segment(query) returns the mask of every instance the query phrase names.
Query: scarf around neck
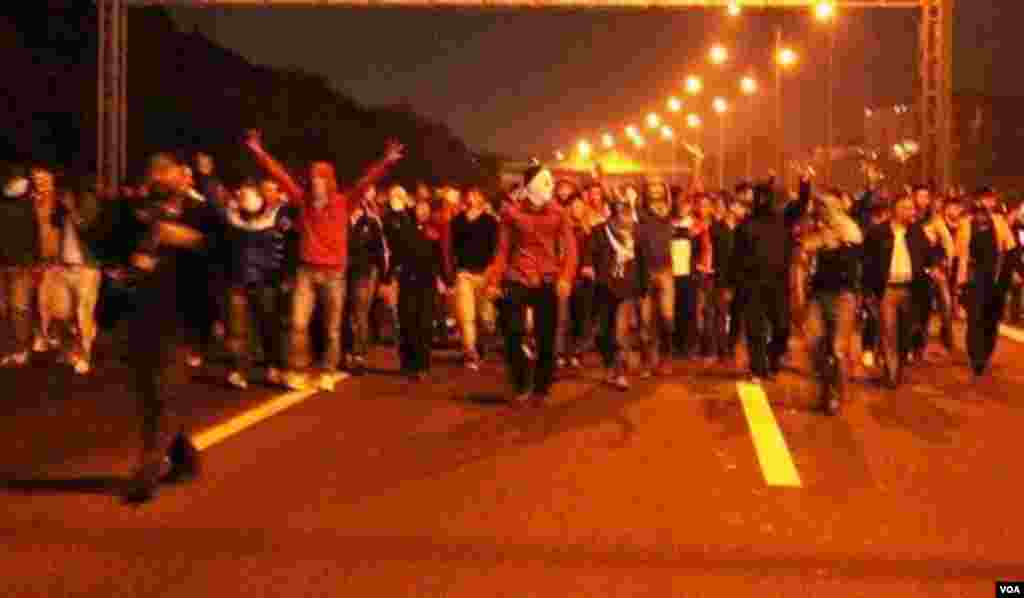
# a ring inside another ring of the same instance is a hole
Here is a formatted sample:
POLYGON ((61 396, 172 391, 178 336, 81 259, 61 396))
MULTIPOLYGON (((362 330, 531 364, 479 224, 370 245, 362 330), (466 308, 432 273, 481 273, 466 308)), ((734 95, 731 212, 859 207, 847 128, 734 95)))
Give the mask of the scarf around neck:
POLYGON ((627 264, 635 258, 635 246, 633 237, 622 240, 617 239, 611 224, 607 224, 605 228, 606 233, 615 255, 616 261, 612 269, 612 276, 616 278, 621 278, 625 276, 625 271, 627 264))

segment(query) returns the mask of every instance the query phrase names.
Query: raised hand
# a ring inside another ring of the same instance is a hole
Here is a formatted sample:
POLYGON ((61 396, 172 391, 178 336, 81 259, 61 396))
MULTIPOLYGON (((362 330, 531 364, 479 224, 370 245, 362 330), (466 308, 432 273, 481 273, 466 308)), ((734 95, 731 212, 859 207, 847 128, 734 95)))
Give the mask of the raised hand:
POLYGON ((401 160, 404 156, 405 146, 395 139, 391 139, 386 142, 385 153, 385 159, 390 162, 396 162, 401 160))
POLYGON ((258 129, 250 129, 245 132, 244 144, 254 151, 262 151, 262 131, 258 129))
POLYGON ((684 146, 688 152, 689 152, 694 156, 695 160, 700 161, 704 160, 704 154, 701 148, 697 145, 686 142, 684 142, 684 146))

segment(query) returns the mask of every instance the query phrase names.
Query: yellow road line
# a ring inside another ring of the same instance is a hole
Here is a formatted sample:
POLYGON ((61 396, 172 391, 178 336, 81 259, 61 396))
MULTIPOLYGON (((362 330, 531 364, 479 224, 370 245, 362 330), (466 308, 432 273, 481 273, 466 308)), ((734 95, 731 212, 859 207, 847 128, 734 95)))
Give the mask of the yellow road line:
POLYGON ((762 388, 754 384, 739 382, 737 387, 741 402, 751 433, 755 449, 766 483, 771 486, 801 487, 801 481, 787 446, 762 388))
POLYGON ((192 440, 197 449, 202 451, 248 428, 301 402, 319 392, 318 388, 309 390, 294 391, 279 396, 222 423, 214 426, 193 436, 192 440))
POLYGON ((999 329, 999 333, 1015 341, 1024 343, 1024 331, 1018 328, 1000 324, 999 329))

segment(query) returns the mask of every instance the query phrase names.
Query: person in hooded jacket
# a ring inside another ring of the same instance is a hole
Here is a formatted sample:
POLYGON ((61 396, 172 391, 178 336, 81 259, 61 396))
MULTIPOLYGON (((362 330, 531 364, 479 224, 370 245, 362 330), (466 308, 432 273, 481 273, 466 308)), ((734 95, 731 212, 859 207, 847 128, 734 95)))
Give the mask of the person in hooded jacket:
POLYGON ((334 382, 344 377, 338 370, 342 355, 342 315, 345 302, 350 197, 361 197, 363 189, 384 175, 390 166, 403 157, 403 146, 395 142, 388 142, 384 158, 370 166, 351 190, 339 191, 332 166, 325 162, 314 162, 310 170, 311 188, 303 189, 273 157, 264 150, 259 131, 249 131, 245 142, 258 162, 283 188, 291 200, 301 206, 297 225, 300 235, 300 265, 297 271, 291 309, 292 314, 287 349, 288 372, 284 376, 286 385, 294 389, 309 388, 309 380, 304 371, 311 365, 309 326, 317 302, 322 303, 324 314, 323 322, 326 345, 321 365, 324 373, 318 381, 322 388, 333 388, 334 382))
POLYGON ((801 179, 799 199, 779 210, 775 205, 775 193, 770 183, 757 185, 754 190, 754 206, 751 216, 736 228, 732 262, 729 268, 732 288, 743 288, 746 307, 744 322, 747 329, 748 350, 753 381, 757 383, 778 373, 783 355, 787 352, 790 329, 789 290, 788 282, 793 239, 792 228, 803 215, 810 200, 809 177, 801 179))
POLYGON ((351 328, 352 347, 349 366, 350 372, 358 376, 365 374, 370 342, 370 313, 380 280, 388 268, 389 252, 382 221, 376 202, 377 188, 372 184, 365 187, 359 202, 351 211, 349 237, 348 289, 349 307, 347 322, 351 328))
POLYGON ((645 285, 646 292, 640 300, 640 314, 646 371, 652 371, 661 377, 672 373, 670 364, 675 326, 676 290, 672 266, 672 242, 675 232, 671 216, 672 194, 667 184, 657 181, 650 181, 646 187, 636 227, 636 240, 646 260, 644 271, 649 278, 645 285))
MULTIPOLYGON (((595 308, 595 273, 593 268, 584 265, 581 258, 569 300, 560 302, 558 345, 559 363, 577 370, 582 367, 584 354, 593 343, 595 330, 594 320, 595 308)), ((594 228, 591 224, 593 220, 590 209, 582 195, 577 194, 569 203, 567 212, 571 221, 578 251, 581 257, 587 255, 594 228)))
POLYGON ((227 226, 225 237, 225 248, 228 259, 226 271, 228 284, 228 333, 226 345, 231 356, 231 363, 228 383, 241 390, 247 387, 247 374, 252 366, 251 337, 254 327, 260 339, 267 369, 266 378, 270 384, 282 384, 283 355, 282 350, 283 336, 279 311, 283 273, 284 243, 283 230, 285 219, 282 205, 264 197, 255 184, 247 183, 238 190, 236 202, 225 207, 224 216, 227 226))

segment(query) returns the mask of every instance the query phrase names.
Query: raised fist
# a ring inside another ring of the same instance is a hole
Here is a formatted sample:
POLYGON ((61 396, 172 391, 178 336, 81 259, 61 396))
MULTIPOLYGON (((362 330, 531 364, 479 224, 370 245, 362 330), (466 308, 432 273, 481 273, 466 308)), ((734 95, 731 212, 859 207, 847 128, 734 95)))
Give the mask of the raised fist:
POLYGON ((404 157, 405 146, 395 139, 391 139, 386 142, 385 153, 385 159, 391 162, 396 162, 400 160, 404 157))

